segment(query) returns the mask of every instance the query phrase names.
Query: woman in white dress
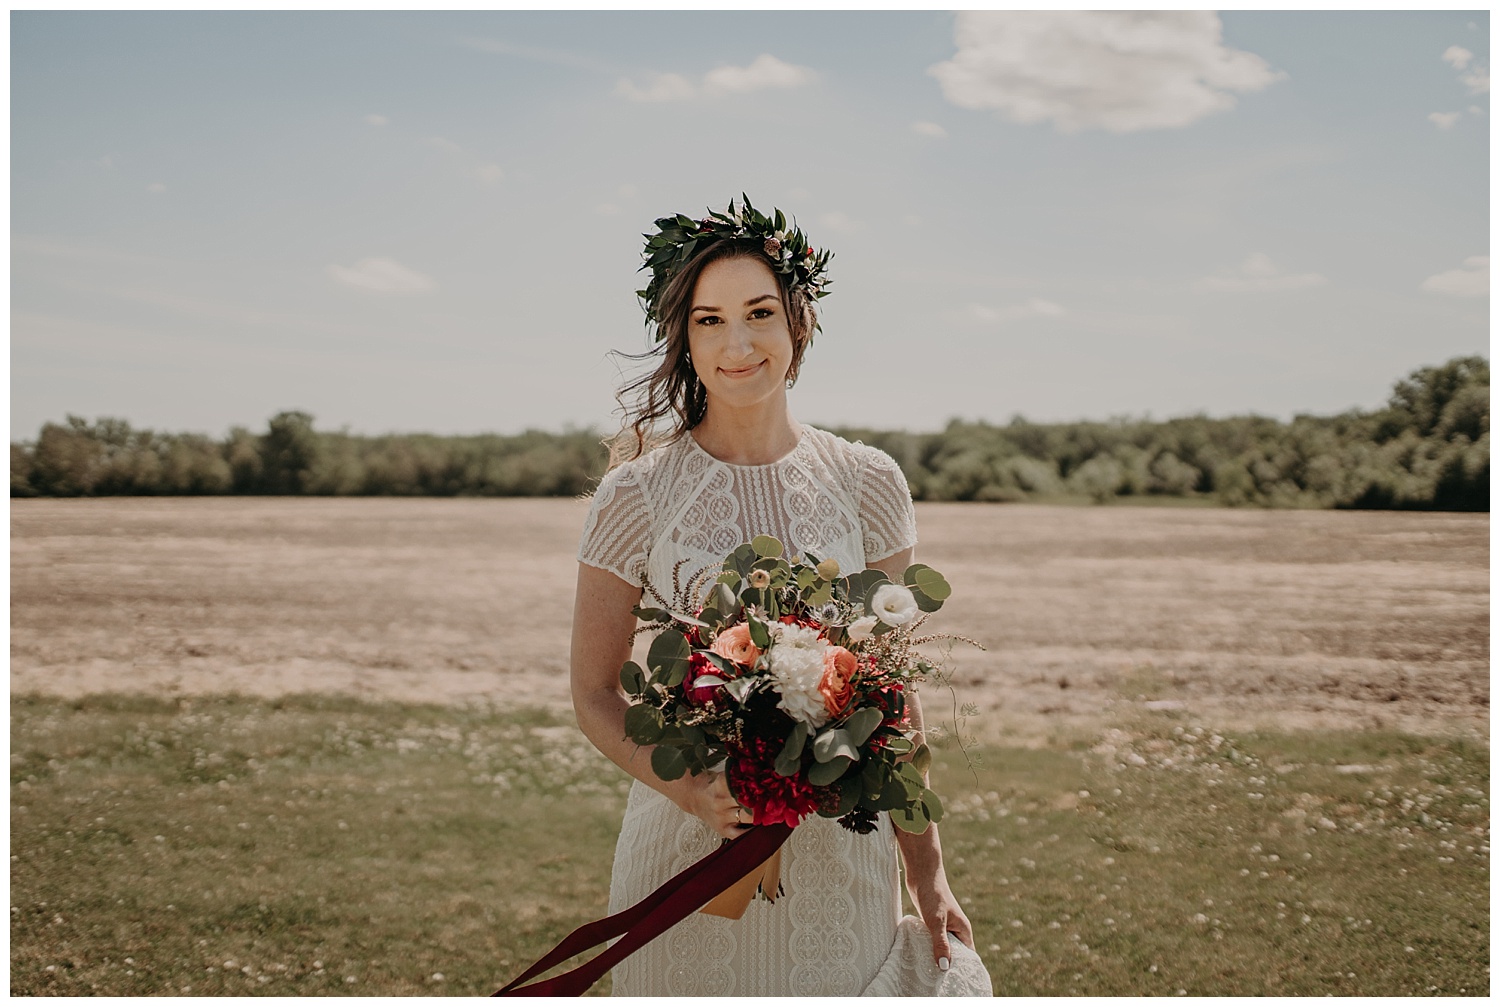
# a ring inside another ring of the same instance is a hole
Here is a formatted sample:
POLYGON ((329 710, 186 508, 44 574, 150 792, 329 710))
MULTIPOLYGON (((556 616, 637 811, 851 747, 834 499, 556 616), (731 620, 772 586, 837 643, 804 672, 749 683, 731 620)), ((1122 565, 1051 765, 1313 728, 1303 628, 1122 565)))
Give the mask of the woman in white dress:
MULTIPOLYGON (((711 230, 685 218, 664 218, 648 249, 655 278, 642 296, 659 342, 660 366, 621 394, 641 393, 634 417, 635 457, 612 468, 595 494, 582 537, 572 638, 571 685, 578 723, 591 742, 634 778, 617 847, 611 884, 610 913, 635 904, 675 874, 751 825, 719 772, 662 782, 651 769, 650 753, 626 738, 619 668, 630 657, 635 605, 644 603, 696 609, 695 587, 738 545, 764 533, 782 540, 791 552, 835 558, 844 571, 878 567, 897 580, 912 561, 916 530, 910 493, 900 470, 885 453, 797 423, 787 400, 812 334, 828 253, 814 254, 799 231, 734 203, 711 230), (675 424, 665 443, 644 451, 650 427, 665 417, 675 424)), ((796 828, 782 851, 783 898, 753 901, 739 920, 695 913, 615 967, 612 981, 616 995, 991 995, 988 974, 973 951, 972 930, 945 877, 936 825, 920 836, 899 832, 882 813, 876 831, 860 835, 815 815, 796 828), (919 918, 902 917, 897 852, 919 918)), ((921 705, 914 694, 908 702, 913 726, 921 731, 921 705)))

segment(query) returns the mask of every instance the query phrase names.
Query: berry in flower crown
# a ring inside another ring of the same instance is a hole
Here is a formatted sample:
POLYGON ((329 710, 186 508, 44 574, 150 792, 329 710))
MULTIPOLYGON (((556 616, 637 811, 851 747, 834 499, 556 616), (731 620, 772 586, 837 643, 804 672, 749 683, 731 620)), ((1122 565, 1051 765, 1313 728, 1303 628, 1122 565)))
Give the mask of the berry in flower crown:
MULTIPOLYGON (((833 253, 814 249, 802 231, 794 226, 789 229, 783 212, 774 208, 770 217, 755 210, 743 192, 738 204, 732 198, 726 211, 709 211, 709 216, 698 220, 679 214, 655 220, 658 233, 646 237, 641 270, 651 269, 652 277, 645 289, 635 292, 644 304, 647 324, 657 321, 657 305, 673 274, 697 252, 716 242, 728 240, 758 242, 773 272, 790 277, 792 289, 803 288, 812 300, 824 297, 831 282, 824 273, 833 253)), ((656 337, 659 341, 666 335, 658 330, 656 337)))

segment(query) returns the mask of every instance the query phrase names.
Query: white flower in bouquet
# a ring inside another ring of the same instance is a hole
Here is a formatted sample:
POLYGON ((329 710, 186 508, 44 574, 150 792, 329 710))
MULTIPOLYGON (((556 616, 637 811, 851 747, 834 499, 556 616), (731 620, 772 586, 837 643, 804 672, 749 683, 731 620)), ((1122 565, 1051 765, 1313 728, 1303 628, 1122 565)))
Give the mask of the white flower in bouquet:
POLYGON ((893 627, 902 626, 910 622, 917 616, 919 609, 913 593, 905 586, 889 583, 881 586, 874 592, 870 605, 873 613, 882 622, 893 627))
POLYGON ((866 615, 854 621, 847 627, 846 632, 852 642, 858 642, 868 639, 872 634, 878 622, 877 616, 872 615, 866 615))
POLYGON ((824 672, 824 653, 828 646, 814 629, 795 625, 775 623, 770 628, 774 638, 767 655, 767 668, 781 698, 776 705, 797 720, 819 728, 828 720, 829 714, 819 688, 824 672))

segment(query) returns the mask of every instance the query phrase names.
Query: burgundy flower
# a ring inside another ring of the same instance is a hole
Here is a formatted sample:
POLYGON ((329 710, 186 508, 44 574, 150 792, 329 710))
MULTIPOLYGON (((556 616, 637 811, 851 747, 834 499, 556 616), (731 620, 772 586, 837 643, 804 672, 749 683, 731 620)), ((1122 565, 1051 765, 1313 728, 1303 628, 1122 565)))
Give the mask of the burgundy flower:
POLYGON ((819 808, 819 789, 810 784, 800 773, 792 777, 782 777, 774 771, 774 761, 783 743, 752 737, 746 739, 745 747, 731 757, 726 768, 727 781, 732 792, 741 805, 753 810, 753 824, 762 825, 783 823, 794 827, 819 808))

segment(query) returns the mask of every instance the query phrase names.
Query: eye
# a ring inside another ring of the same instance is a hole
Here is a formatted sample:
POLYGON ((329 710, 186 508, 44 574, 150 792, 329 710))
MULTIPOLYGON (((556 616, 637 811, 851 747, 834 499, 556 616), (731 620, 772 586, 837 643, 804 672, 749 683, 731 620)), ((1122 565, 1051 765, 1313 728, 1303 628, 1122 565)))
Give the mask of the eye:
POLYGON ((750 317, 753 319, 764 319, 774 316, 775 313, 774 309, 762 307, 752 310, 750 317))
POLYGON ((719 324, 723 321, 719 316, 713 315, 703 315, 695 320, 695 324, 701 326, 710 326, 719 324))

